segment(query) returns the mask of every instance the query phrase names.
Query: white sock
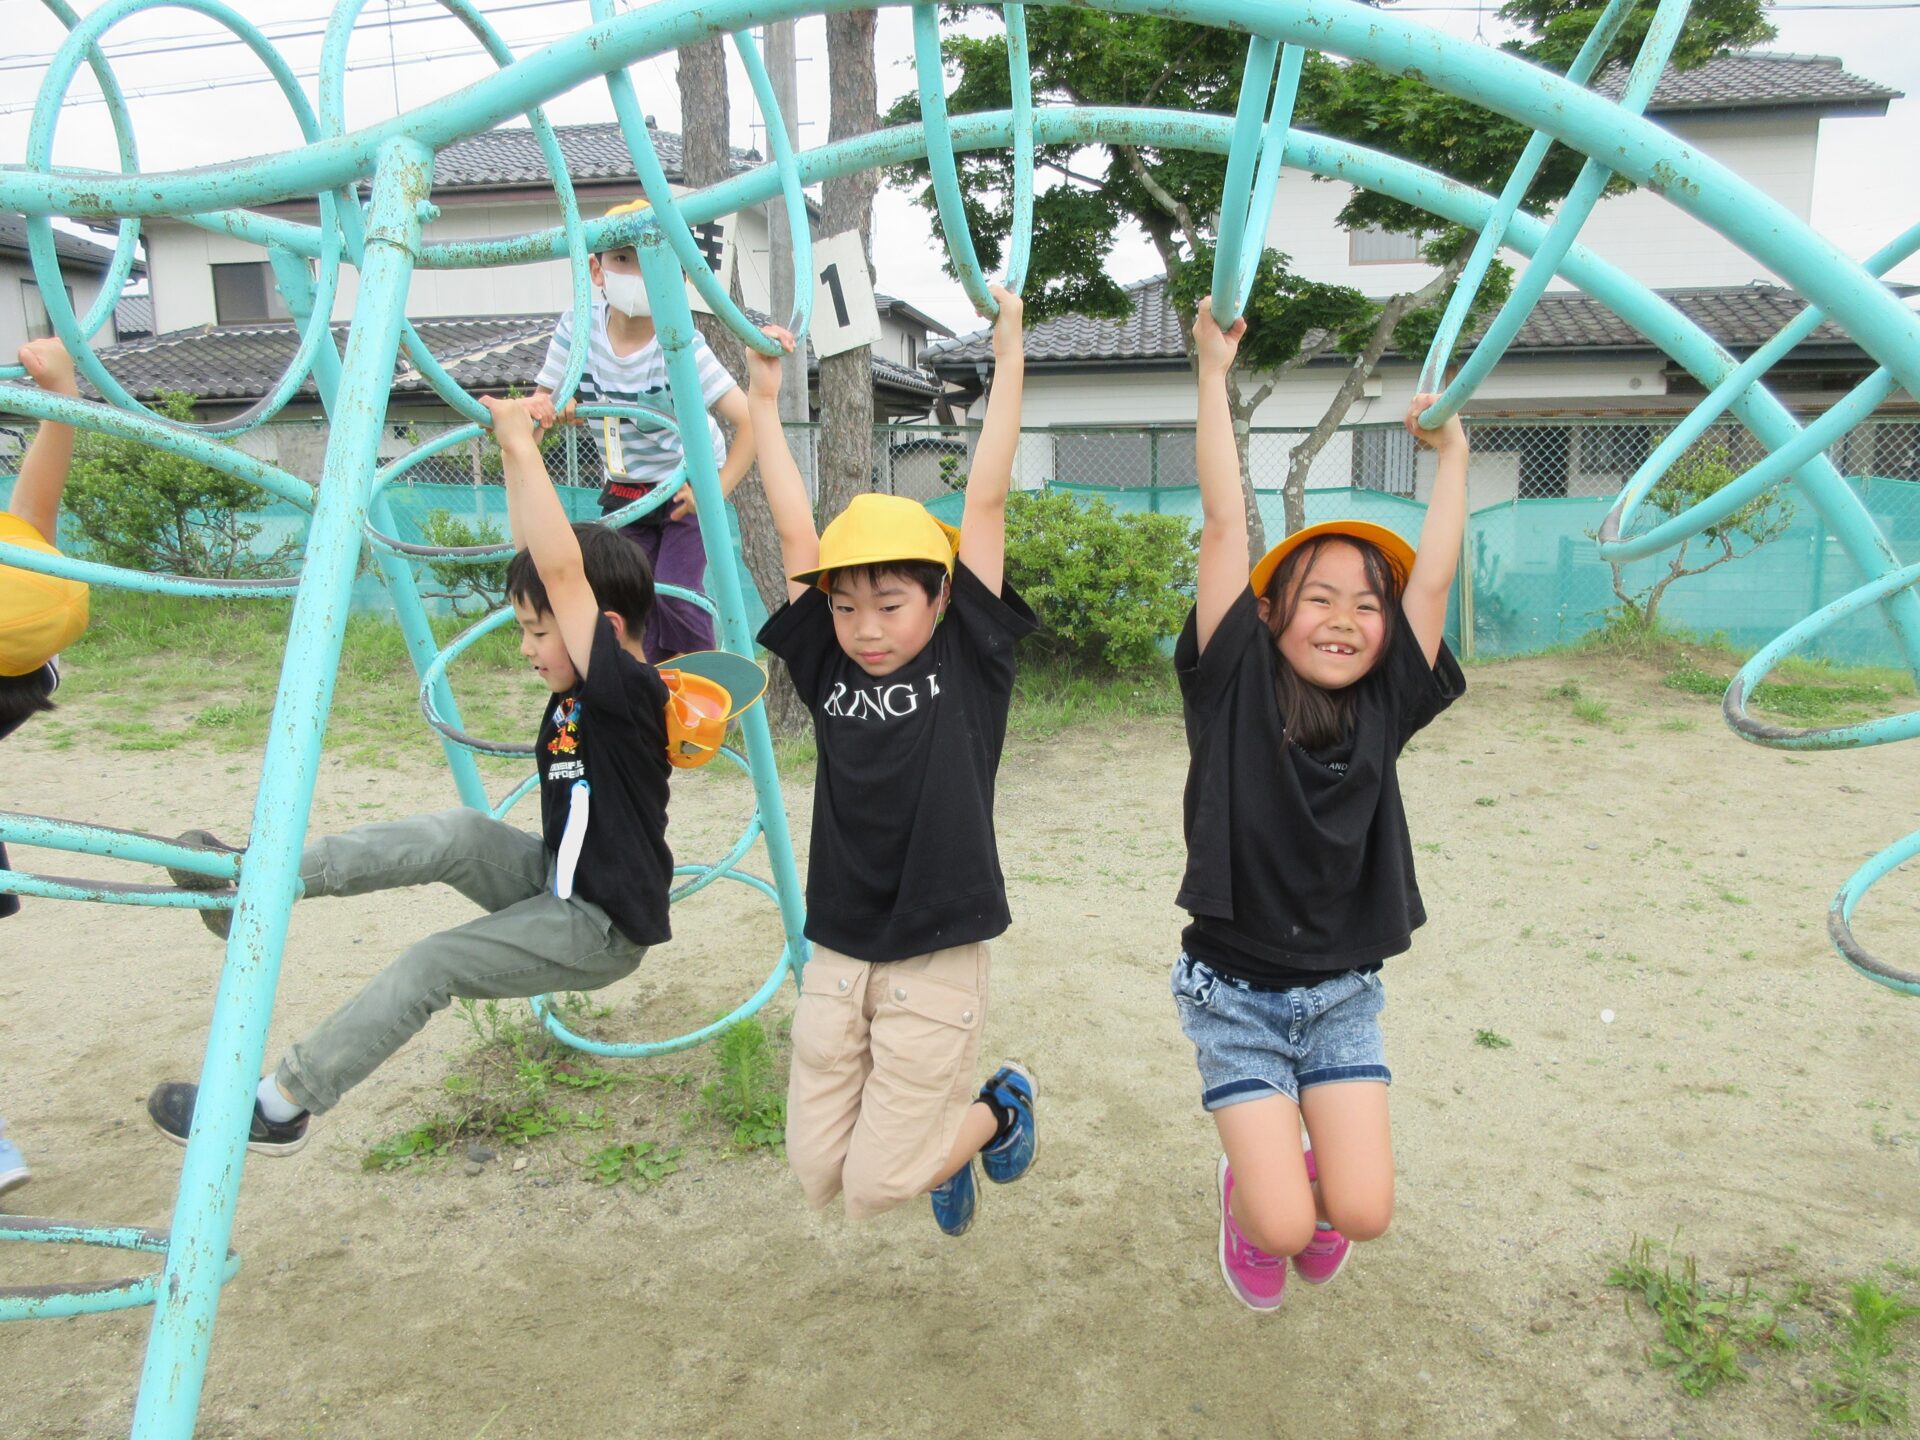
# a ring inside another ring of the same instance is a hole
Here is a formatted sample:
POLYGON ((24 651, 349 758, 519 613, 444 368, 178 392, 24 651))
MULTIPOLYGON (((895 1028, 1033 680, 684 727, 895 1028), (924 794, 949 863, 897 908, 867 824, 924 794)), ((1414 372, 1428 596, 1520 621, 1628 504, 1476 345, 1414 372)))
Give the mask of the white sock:
POLYGON ((256 1093, 256 1103, 267 1120, 282 1124, 292 1121, 304 1112, 302 1108, 282 1095, 272 1076, 262 1078, 256 1093))

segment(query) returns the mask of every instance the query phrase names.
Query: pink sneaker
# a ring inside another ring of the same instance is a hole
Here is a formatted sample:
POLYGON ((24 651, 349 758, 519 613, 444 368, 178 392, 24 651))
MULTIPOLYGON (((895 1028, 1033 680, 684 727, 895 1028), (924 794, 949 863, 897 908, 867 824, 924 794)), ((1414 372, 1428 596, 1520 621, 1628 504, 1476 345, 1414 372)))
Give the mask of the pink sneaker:
POLYGON ((1223 1278, 1234 1296, 1249 1308, 1259 1312, 1270 1312, 1278 1309, 1283 1302, 1287 1275, 1285 1258, 1271 1255, 1255 1246, 1242 1235, 1231 1214, 1230 1203, 1234 1182, 1228 1161, 1223 1154, 1218 1166, 1218 1182, 1221 1210, 1219 1254, 1223 1278))
MULTIPOLYGON (((1353 1248, 1351 1242, 1334 1229, 1317 1229, 1314 1238, 1306 1248, 1292 1257, 1294 1270, 1306 1284, 1323 1285, 1333 1280, 1344 1265, 1353 1248)), ((1304 1157, 1309 1180, 1317 1181, 1317 1169, 1311 1149, 1306 1149, 1304 1157)))

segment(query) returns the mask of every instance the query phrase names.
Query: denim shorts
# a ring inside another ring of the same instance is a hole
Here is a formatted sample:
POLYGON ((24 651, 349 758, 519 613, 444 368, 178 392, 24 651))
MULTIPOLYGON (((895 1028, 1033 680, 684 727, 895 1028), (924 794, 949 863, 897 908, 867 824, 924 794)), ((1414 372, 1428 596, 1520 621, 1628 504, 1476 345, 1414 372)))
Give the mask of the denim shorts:
POLYGON ((1301 1091, 1321 1084, 1360 1080, 1390 1083, 1378 1017, 1386 1002, 1378 973, 1340 972, 1315 986, 1284 990, 1260 989, 1214 970, 1183 952, 1172 969, 1171 984, 1183 1030, 1194 1046, 1202 1081, 1202 1105, 1210 1111, 1278 1093, 1298 1103, 1301 1091))

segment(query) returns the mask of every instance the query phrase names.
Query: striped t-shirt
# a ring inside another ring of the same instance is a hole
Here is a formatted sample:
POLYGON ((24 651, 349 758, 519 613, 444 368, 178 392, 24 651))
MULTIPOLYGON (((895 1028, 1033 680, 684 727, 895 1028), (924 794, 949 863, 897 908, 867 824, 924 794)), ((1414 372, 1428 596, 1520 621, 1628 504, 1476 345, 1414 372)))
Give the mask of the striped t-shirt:
MULTIPOLYGON (((657 338, 628 355, 615 355, 608 338, 606 302, 593 302, 589 355, 575 397, 581 405, 639 403, 672 413, 665 353, 657 338)), ((597 442, 607 479, 638 485, 666 480, 683 461, 682 445, 674 431, 643 427, 627 420, 587 420, 597 442)), ((709 407, 737 384, 697 332, 691 343, 705 404, 709 407)), ((571 347, 573 313, 569 310, 561 314, 535 385, 544 390, 554 390, 563 378, 571 347)), ((725 458, 725 441, 717 424, 708 416, 709 431, 717 462, 725 458)))

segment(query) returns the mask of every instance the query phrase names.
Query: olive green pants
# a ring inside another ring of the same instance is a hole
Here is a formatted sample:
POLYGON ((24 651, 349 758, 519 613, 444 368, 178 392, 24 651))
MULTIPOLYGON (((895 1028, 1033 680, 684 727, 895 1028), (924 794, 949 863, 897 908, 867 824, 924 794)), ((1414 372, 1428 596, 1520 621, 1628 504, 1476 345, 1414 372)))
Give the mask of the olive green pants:
POLYGON ((562 901, 552 891, 553 858, 539 837, 471 809, 463 808, 359 827, 316 841, 303 852, 301 875, 305 898, 349 895, 444 882, 489 912, 457 928, 430 935, 412 946, 287 1054, 274 1076, 281 1089, 310 1112, 323 1113, 396 1051, 454 998, 501 999, 604 987, 632 973, 647 951, 621 933, 600 906, 577 895, 562 901))

